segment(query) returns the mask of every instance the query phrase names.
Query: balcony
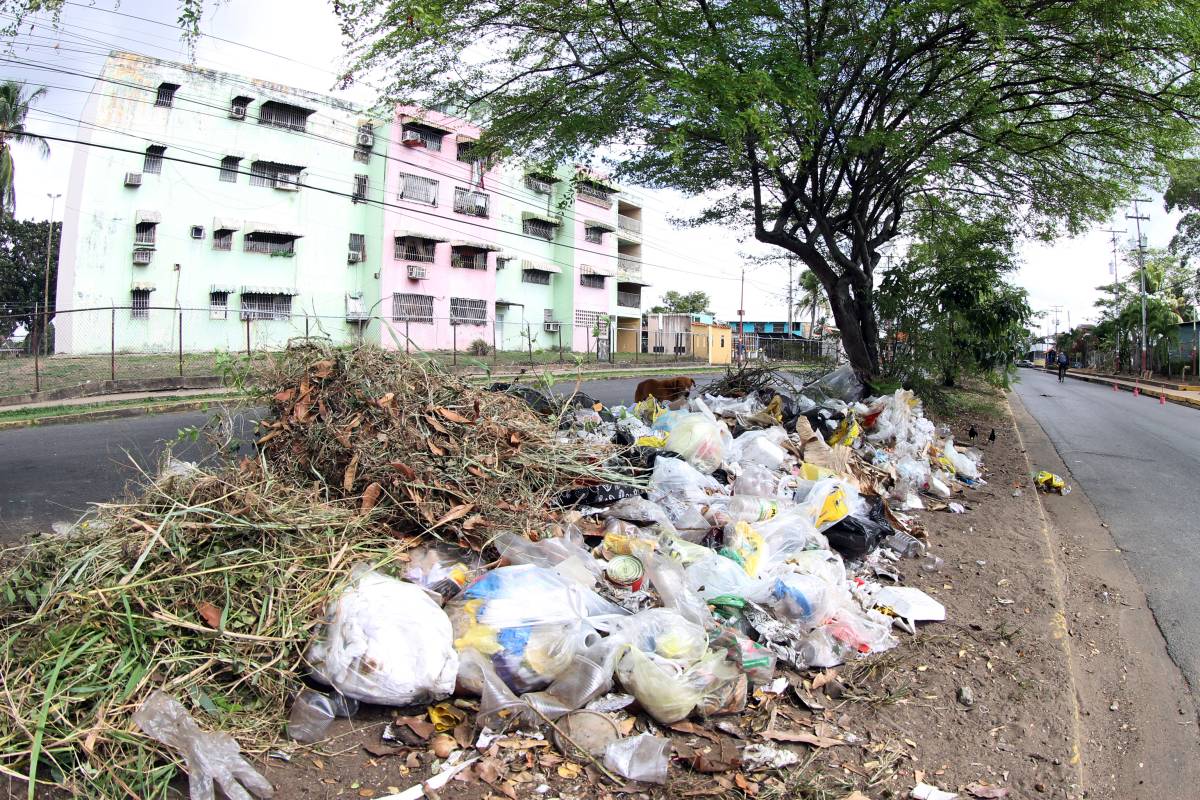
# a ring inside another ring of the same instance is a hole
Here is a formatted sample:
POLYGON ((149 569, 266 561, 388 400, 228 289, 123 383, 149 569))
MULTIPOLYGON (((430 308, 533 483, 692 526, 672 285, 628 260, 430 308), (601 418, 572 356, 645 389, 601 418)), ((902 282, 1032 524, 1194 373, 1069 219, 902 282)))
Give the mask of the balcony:
POLYGON ((641 296, 640 292, 617 291, 617 305, 621 307, 641 310, 641 296))
POLYGON ((620 231, 640 236, 642 231, 641 220, 623 215, 618 214, 618 227, 620 231))
POLYGON ((614 191, 587 183, 579 183, 577 186, 577 192, 579 199, 608 208, 612 207, 614 191))
POLYGON ((641 278, 642 274, 642 262, 640 258, 630 256, 618 255, 618 269, 620 273, 632 278, 641 278))

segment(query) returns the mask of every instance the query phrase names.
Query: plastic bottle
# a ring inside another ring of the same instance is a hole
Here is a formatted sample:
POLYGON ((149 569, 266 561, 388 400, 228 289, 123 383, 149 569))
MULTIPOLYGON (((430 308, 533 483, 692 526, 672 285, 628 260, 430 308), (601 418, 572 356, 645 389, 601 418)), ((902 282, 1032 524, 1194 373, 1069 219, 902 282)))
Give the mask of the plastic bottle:
POLYGON ((761 497, 743 495, 734 497, 729 500, 726 511, 733 521, 755 522, 766 521, 775 517, 780 512, 780 501, 761 497))
POLYGON ((287 727, 289 737, 303 743, 311 743, 321 740, 335 717, 348 717, 357 711, 358 701, 339 695, 327 696, 311 689, 304 689, 297 697, 292 706, 287 727))

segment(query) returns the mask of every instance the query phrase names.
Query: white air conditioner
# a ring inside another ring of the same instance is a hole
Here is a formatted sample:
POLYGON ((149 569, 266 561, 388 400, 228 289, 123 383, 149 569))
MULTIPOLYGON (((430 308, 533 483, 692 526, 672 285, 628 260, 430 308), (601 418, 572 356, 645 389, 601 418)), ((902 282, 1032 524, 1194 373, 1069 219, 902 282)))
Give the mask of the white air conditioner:
POLYGON ((151 262, 153 251, 142 249, 137 249, 133 251, 133 265, 149 265, 151 262))
POLYGON ((545 322, 543 327, 546 332, 556 333, 560 331, 561 327, 561 322, 545 322))
POLYGON ((422 280, 428 278, 428 272, 426 267, 422 265, 408 265, 407 268, 408 278, 416 280, 422 280))
POLYGON ((358 132, 357 141, 359 147, 368 148, 373 147, 374 141, 374 134, 367 131, 358 132))
POLYGON ((363 253, 359 251, 355 250, 349 250, 347 259, 349 263, 360 263, 363 259, 363 253))
POLYGON ((412 147, 417 146, 424 146, 424 141, 419 134, 411 132, 405 132, 402 137, 402 144, 412 147))
POLYGON ((126 172, 124 180, 124 185, 128 187, 136 187, 142 185, 142 174, 134 172, 126 172))
POLYGON ((298 191, 300 187, 299 182, 299 175, 278 174, 275 179, 274 184, 274 188, 287 191, 298 191))
POLYGON ((237 120, 244 120, 246 116, 247 110, 245 106, 232 106, 229 112, 229 118, 237 120))

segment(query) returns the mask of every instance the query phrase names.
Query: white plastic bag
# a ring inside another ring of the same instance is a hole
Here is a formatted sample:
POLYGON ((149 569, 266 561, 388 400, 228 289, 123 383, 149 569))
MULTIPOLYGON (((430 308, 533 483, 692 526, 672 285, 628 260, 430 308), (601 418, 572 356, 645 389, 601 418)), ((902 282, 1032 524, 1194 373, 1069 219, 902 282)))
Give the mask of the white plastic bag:
POLYGON ((758 463, 748 463, 741 474, 734 482, 732 488, 734 496, 743 495, 776 499, 780 497, 779 488, 781 481, 780 477, 770 469, 758 463))
POLYGON ((787 432, 782 427, 774 426, 767 429, 748 431, 735 438, 728 459, 744 465, 757 464, 773 471, 779 469, 787 458, 788 454, 781 445, 787 438, 787 432))
POLYGON ((419 586, 392 578, 358 564, 352 571, 350 585, 329 605, 327 623, 321 636, 311 644, 306 657, 316 677, 344 695, 364 702, 400 706, 425 703, 445 698, 453 692, 458 665, 450 620, 434 600, 419 586))
POLYGON ((629 780, 660 784, 666 783, 671 743, 668 739, 647 733, 623 739, 612 742, 607 746, 604 756, 604 764, 606 768, 629 780))
POLYGON ((655 500, 665 495, 672 495, 692 503, 704 503, 709 499, 709 491, 719 493, 723 490, 721 485, 709 475, 704 474, 687 462, 678 459, 660 456, 656 458, 650 481, 650 499, 655 500))
POLYGON ((675 420, 668 437, 666 448, 681 455, 687 462, 704 474, 710 474, 719 467, 726 457, 726 444, 722 436, 721 425, 713 420, 710 416, 702 413, 689 413, 675 420))
POLYGON ((943 454, 950 462, 957 474, 972 480, 979 478, 980 474, 978 466, 975 461, 955 448, 952 438, 947 438, 942 446, 943 454))

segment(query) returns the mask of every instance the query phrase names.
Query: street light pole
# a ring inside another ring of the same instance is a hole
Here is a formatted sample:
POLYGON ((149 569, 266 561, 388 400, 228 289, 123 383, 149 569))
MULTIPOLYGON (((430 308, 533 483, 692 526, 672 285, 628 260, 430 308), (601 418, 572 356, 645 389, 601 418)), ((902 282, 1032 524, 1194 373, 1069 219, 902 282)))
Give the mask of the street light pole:
MULTIPOLYGON (((46 265, 44 278, 43 311, 42 330, 41 334, 43 341, 48 341, 47 335, 48 327, 48 292, 53 238, 54 210, 56 200, 61 197, 61 193, 46 193, 51 201, 50 215, 47 238, 47 244, 46 265)), ((48 344, 46 353, 48 356, 48 344)))
POLYGON ((1148 198, 1134 198, 1133 202, 1134 210, 1134 215, 1126 215, 1126 218, 1135 220, 1139 263, 1141 299, 1141 373, 1145 372, 1147 368, 1147 319, 1144 244, 1140 227, 1140 222, 1149 220, 1149 216, 1140 214, 1138 202, 1148 202, 1148 198))
POLYGON ((1126 230, 1104 229, 1111 234, 1112 254, 1112 261, 1111 272, 1113 277, 1114 293, 1114 317, 1117 327, 1116 339, 1117 343, 1117 370, 1119 373, 1121 366, 1120 352, 1121 348, 1121 334, 1119 321, 1121 312, 1121 300, 1117 253, 1118 244, 1117 233, 1126 233, 1126 230))

